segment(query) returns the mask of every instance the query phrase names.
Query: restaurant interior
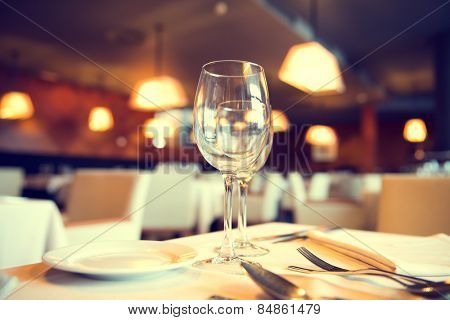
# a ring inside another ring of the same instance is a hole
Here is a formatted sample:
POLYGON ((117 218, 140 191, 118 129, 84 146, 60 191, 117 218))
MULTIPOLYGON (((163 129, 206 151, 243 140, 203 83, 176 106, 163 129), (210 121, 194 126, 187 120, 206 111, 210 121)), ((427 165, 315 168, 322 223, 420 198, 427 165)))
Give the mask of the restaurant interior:
MULTIPOLYGON (((214 278, 214 272, 240 274, 243 267, 252 276, 252 270, 235 256, 254 261, 278 274, 295 273, 287 256, 295 257, 297 266, 310 268, 308 253, 294 250, 310 240, 309 249, 327 261, 345 261, 343 249, 334 241, 367 242, 381 254, 374 263, 352 255, 353 263, 418 276, 411 264, 419 264, 443 282, 450 277, 450 6, 445 0, 414 1, 251 0, 228 0, 40 1, 20 0, 0 3, 0 298, 27 299, 127 298, 127 289, 113 295, 114 283, 86 293, 92 285, 89 275, 111 277, 141 271, 143 265, 153 272, 171 264, 159 256, 139 257, 124 244, 135 240, 134 252, 148 244, 154 250, 164 246, 186 245, 172 269, 184 262, 214 278), (53 280, 48 275, 21 290, 11 289, 12 282, 30 280, 25 272, 60 269, 70 281, 53 280), (220 103, 233 103, 242 98, 238 108, 250 108, 239 122, 224 106, 210 123, 205 117, 220 103), (71 247, 81 251, 86 244, 95 245, 82 256, 60 259, 71 247), (230 102, 217 101, 221 84, 232 98, 230 102), (214 139, 224 138, 211 148, 210 126, 215 127, 214 139), (112 245, 129 263, 112 258, 112 245), (249 101, 238 91, 248 84, 249 101), (252 148, 244 160, 240 149, 252 148), (237 79, 244 79, 242 87, 233 87, 237 79), (420 258, 421 249, 431 254, 420 258), (415 255, 407 243, 419 250, 415 255), (221 156, 213 153, 222 147, 221 156)), ((222 289, 200 290, 191 279, 175 296, 164 276, 144 281, 131 296, 157 298, 207 299, 213 293, 236 298, 261 298, 261 290, 242 274, 222 289), (156 281, 165 281, 164 290, 150 291, 156 281)), ((384 299, 399 298, 384 287, 371 284, 384 299)), ((354 287, 358 281, 344 279, 354 287)), ((449 294, 449 283, 441 291, 449 294)), ((417 298, 415 291, 403 290, 417 298)), ((188 277, 191 271, 175 276, 188 277)))

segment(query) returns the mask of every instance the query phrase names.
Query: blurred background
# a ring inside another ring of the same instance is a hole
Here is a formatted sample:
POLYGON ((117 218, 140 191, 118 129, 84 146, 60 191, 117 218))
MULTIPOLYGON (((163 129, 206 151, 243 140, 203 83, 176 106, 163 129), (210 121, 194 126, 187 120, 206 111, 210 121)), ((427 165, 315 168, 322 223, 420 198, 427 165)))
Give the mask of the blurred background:
MULTIPOLYGON (((409 173, 416 176, 440 176, 450 174, 450 5, 444 0, 415 1, 407 0, 380 1, 370 0, 286 0, 222 1, 212 0, 166 1, 146 0, 48 1, 0 1, 0 165, 7 174, 15 170, 17 179, 3 178, 4 194, 56 200, 61 209, 67 207, 73 177, 81 168, 150 170, 171 163, 194 164, 200 174, 211 170, 198 151, 192 136, 192 107, 201 66, 210 61, 228 59, 252 61, 264 67, 269 87, 275 133, 273 151, 264 171, 279 174, 284 180, 280 182, 292 197, 320 201, 338 198, 360 203, 362 191, 380 193, 382 173, 409 173), (299 174, 307 191, 298 191, 289 177, 290 173, 299 174), (309 189, 315 175, 319 184, 319 196, 309 189), (359 186, 355 196, 353 182, 347 177, 357 177, 359 186), (374 187, 366 191, 361 185, 370 180, 374 187), (329 175, 321 181, 320 173, 329 175)), ((291 217, 296 208, 284 195, 275 196, 275 211, 258 220, 276 220, 299 221, 291 217)), ((349 227, 375 229, 373 212, 371 218, 350 219, 349 227)), ((264 194, 263 187, 253 186, 254 194, 264 194)))

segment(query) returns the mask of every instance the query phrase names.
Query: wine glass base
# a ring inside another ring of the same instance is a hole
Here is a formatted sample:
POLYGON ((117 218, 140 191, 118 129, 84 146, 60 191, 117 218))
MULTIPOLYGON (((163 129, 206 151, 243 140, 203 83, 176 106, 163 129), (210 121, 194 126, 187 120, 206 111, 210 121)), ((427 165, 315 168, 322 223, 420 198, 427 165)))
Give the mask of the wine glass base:
POLYGON ((271 252, 267 249, 256 245, 250 242, 235 241, 234 243, 234 247, 235 253, 238 257, 256 257, 265 255, 271 252))
MULTIPOLYGON (((234 241, 233 246, 234 246, 234 250, 237 257, 256 257, 265 255, 269 253, 270 252, 267 248, 260 247, 250 242, 236 241, 234 241)), ((214 252, 220 252, 220 247, 216 247, 214 252)))
POLYGON ((192 266, 199 269, 203 271, 207 271, 223 273, 231 274, 236 275, 246 275, 245 271, 241 265, 241 261, 238 257, 232 258, 225 258, 218 256, 213 258, 203 260, 195 262, 192 266))

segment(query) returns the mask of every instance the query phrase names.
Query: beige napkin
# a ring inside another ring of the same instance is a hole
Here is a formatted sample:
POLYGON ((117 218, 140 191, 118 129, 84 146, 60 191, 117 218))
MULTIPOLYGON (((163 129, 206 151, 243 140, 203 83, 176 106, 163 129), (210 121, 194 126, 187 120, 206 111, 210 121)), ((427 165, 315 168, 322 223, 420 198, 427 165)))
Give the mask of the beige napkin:
POLYGON ((317 230, 312 230, 307 233, 307 238, 321 245, 340 253, 365 263, 378 269, 389 271, 395 271, 396 267, 395 263, 388 259, 372 251, 343 242, 337 241, 328 237, 325 233, 317 230))

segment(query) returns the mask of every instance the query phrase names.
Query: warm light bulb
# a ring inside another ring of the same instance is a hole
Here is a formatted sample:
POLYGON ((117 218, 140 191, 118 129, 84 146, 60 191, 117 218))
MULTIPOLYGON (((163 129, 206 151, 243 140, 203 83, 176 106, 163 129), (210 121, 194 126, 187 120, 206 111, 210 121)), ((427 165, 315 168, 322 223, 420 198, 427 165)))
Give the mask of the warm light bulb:
POLYGON ((30 97, 27 93, 14 91, 13 92, 9 92, 3 95, 0 102, 0 119, 8 119, 12 120, 17 119, 26 119, 31 117, 34 112, 34 108, 30 97))
POLYGON ((290 85, 308 93, 342 93, 345 89, 338 62, 334 54, 317 42, 309 42, 292 46, 286 56, 279 71, 279 76, 280 80, 290 85))
POLYGON ((108 108, 97 106, 99 107, 95 107, 90 111, 89 120, 89 128, 91 131, 98 132, 103 132, 111 129, 114 125, 114 121, 113 116, 111 112, 108 108))
POLYGON ((188 102, 185 92, 181 84, 178 80, 168 76, 159 76, 141 82, 136 85, 135 88, 131 94, 130 100, 130 104, 133 109, 144 110, 157 110, 181 107, 187 106, 188 102))
POLYGON ((403 132, 403 136, 406 141, 413 142, 422 142, 426 140, 427 134, 427 129, 425 123, 422 119, 409 119, 405 124, 403 132))
POLYGON ((313 145, 325 146, 337 144, 337 137, 335 132, 333 128, 326 126, 320 125, 316 125, 309 128, 306 134, 306 142, 307 142, 313 145))
POLYGON ((290 126, 290 125, 289 121, 287 117, 282 111, 278 110, 272 110, 272 121, 273 131, 276 132, 284 132, 288 130, 290 126))

